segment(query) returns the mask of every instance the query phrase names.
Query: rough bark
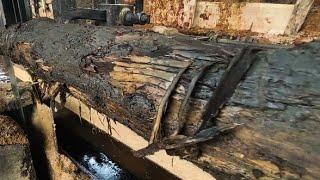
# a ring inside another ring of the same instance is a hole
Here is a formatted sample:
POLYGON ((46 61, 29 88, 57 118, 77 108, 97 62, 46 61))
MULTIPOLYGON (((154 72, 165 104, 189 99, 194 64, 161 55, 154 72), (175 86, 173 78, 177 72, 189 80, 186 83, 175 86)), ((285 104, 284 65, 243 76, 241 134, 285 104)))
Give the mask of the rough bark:
MULTIPOLYGON (((243 47, 235 45, 209 44, 181 35, 168 37, 144 30, 128 28, 119 28, 84 26, 71 24, 61 25, 46 21, 33 20, 17 29, 13 28, 0 32, 0 49, 4 47, 4 39, 8 34, 15 38, 10 39, 13 45, 11 52, 14 61, 27 67, 32 75, 49 83, 54 82, 64 83, 71 93, 95 109, 126 125, 145 138, 149 138, 159 105, 177 74, 191 62, 192 64, 179 80, 174 93, 169 100, 165 116, 162 120, 161 137, 179 134, 191 137, 197 133, 202 122, 202 115, 209 100, 231 65, 233 56, 239 54, 243 47), (208 62, 213 63, 196 85, 188 103, 184 115, 185 120, 182 131, 178 116, 180 107, 187 93, 191 81, 208 62)), ((218 178, 255 178, 260 177, 283 178, 314 178, 319 176, 319 127, 319 107, 320 57, 319 52, 320 42, 288 50, 267 50, 259 53, 243 82, 239 84, 231 98, 218 117, 211 122, 221 127, 227 123, 244 123, 243 127, 233 133, 199 144, 201 155, 196 158, 187 153, 186 157, 211 172, 218 178)))

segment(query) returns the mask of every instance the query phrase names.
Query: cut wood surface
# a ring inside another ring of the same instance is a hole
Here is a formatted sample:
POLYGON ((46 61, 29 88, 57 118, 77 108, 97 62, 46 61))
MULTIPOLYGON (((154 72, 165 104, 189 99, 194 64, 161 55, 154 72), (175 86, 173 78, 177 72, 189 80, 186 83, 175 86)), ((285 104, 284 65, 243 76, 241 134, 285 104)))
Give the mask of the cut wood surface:
MULTIPOLYGON (((51 21, 33 20, 19 27, 0 31, 0 53, 5 45, 4 40, 7 35, 14 36, 11 40, 14 45, 10 52, 15 63, 24 65, 35 79, 40 78, 50 84, 57 82, 76 89, 79 93, 68 89, 70 93, 86 104, 111 118, 127 126, 145 139, 149 139, 153 123, 162 100, 177 74, 190 62, 194 62, 181 77, 173 93, 169 99, 165 115, 161 122, 160 140, 180 132, 177 136, 196 137, 202 122, 202 116, 208 101, 219 85, 223 83, 222 78, 233 65, 234 56, 240 53, 242 46, 217 44, 193 40, 187 36, 175 35, 168 37, 148 31, 131 28, 119 28, 84 26, 72 24, 57 24, 51 21), (180 107, 186 95, 193 78, 209 62, 213 63, 198 81, 190 98, 184 114, 185 122, 182 129, 178 116, 180 107)), ((242 77, 243 81, 238 85, 230 99, 218 115, 210 123, 222 127, 228 124, 245 124, 235 130, 209 141, 181 150, 174 150, 169 153, 176 153, 198 165, 218 178, 257 178, 261 177, 278 178, 315 178, 320 176, 319 138, 320 98, 319 86, 320 78, 320 43, 316 42, 292 49, 265 50, 257 54, 247 75, 242 77)))

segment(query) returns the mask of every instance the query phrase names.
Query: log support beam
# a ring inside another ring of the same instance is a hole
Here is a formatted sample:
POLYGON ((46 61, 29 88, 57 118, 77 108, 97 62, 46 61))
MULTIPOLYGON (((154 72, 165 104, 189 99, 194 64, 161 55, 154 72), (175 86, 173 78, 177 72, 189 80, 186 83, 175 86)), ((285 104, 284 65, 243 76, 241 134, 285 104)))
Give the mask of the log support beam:
POLYGON ((285 34, 292 35, 294 35, 298 33, 305 21, 309 12, 313 5, 314 1, 315 0, 297 0, 296 5, 295 3, 294 8, 288 25, 285 30, 285 34))

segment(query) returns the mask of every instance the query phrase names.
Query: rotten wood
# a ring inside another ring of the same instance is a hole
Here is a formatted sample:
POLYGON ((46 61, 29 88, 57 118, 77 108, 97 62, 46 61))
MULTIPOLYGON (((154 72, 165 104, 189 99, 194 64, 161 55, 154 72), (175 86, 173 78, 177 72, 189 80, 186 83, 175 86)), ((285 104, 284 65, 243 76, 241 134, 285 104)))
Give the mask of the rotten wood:
POLYGON ((151 138, 150 136, 149 144, 151 144, 157 141, 158 132, 160 128, 161 122, 162 119, 166 112, 167 104, 168 106, 168 101, 172 93, 175 89, 177 84, 184 72, 188 69, 191 64, 191 62, 189 62, 186 67, 185 67, 181 70, 179 72, 174 78, 172 82, 166 91, 166 92, 159 105, 157 115, 153 125, 153 129, 151 133, 151 138))
MULTIPOLYGON (((213 63, 195 85, 194 91, 189 99, 183 127, 179 134, 188 137, 195 137, 203 121, 202 116, 210 99, 223 81, 224 77, 232 63, 233 55, 239 55, 243 46, 239 45, 210 43, 194 40, 186 36, 173 36, 169 37, 148 31, 133 28, 84 26, 73 24, 57 24, 53 22, 40 20, 32 20, 18 28, 12 27, 7 30, 0 30, 0 53, 6 46, 4 39, 8 34, 17 37, 11 42, 10 54, 14 62, 26 67, 34 79, 42 79, 46 82, 58 82, 69 87, 69 92, 89 106, 130 128, 145 139, 149 138, 161 102, 172 82, 181 69, 186 66, 185 60, 194 62, 191 67, 183 74, 170 98, 165 115, 161 121, 162 138, 166 138, 179 129, 178 113, 196 72, 207 63, 213 63)), ((241 128, 198 145, 201 154, 197 157, 190 156, 186 158, 212 174, 218 179, 235 178, 251 179, 256 178, 290 178, 303 179, 320 177, 320 158, 317 146, 320 135, 319 113, 320 65, 319 42, 315 42, 291 49, 267 49, 257 54, 257 58, 231 94, 231 98, 224 105, 212 122, 218 127, 227 124, 244 124, 241 128)))
POLYGON ((177 120, 178 118, 179 125, 178 129, 175 130, 171 136, 175 136, 178 135, 183 127, 184 123, 185 125, 186 118, 184 118, 184 116, 186 113, 186 107, 188 102, 191 95, 194 90, 196 84, 203 75, 208 68, 212 65, 214 64, 210 62, 202 67, 201 68, 197 74, 193 77, 189 86, 186 94, 181 105, 179 110, 177 120))
POLYGON ((182 1, 183 7, 184 8, 180 10, 178 20, 178 24, 180 28, 184 29, 188 29, 192 28, 197 6, 197 0, 184 0, 182 1))
POLYGON ((210 121, 217 116, 220 111, 220 110, 229 100, 233 94, 234 91, 239 83, 251 66, 254 61, 255 56, 253 51, 260 51, 256 49, 256 50, 246 47, 241 50, 241 51, 239 55, 235 57, 231 65, 229 66, 221 80, 218 86, 209 100, 205 108, 205 111, 202 117, 203 121, 201 126, 206 126, 209 121, 210 121))
POLYGON ((166 138, 159 142, 154 143, 143 149, 134 152, 134 155, 138 157, 144 157, 148 155, 151 155, 160 150, 163 149, 169 150, 174 149, 181 148, 208 141, 213 139, 221 134, 229 131, 234 129, 240 125, 238 124, 234 124, 230 125, 225 125, 218 127, 213 127, 206 129, 202 130, 194 136, 192 137, 181 136, 177 136, 166 138))

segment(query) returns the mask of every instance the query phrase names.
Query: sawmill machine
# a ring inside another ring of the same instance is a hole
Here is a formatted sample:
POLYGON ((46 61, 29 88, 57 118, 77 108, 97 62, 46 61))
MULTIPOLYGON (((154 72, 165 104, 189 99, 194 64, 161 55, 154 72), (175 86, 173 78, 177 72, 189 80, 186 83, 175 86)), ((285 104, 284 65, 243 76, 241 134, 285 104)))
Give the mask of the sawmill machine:
POLYGON ((100 21, 103 25, 112 26, 120 25, 131 26, 137 24, 142 25, 150 23, 150 16, 143 11, 143 7, 144 1, 140 0, 130 1, 133 3, 129 3, 125 0, 111 0, 99 1, 99 3, 93 3, 91 8, 78 8, 75 0, 54 0, 49 4, 44 0, 0 0, 0 27, 4 27, 10 25, 23 22, 29 20, 33 17, 37 17, 37 13, 40 7, 46 7, 45 9, 52 5, 54 15, 55 19, 60 21, 67 22, 82 19, 100 21), (32 8, 30 4, 34 4, 32 8), (33 11, 36 14, 32 14, 33 11), (32 10, 30 9, 35 8, 32 10))
POLYGON ((31 17, 31 12, 29 0, 0 0, 0 27, 6 27, 10 25, 29 20, 31 17))
MULTIPOLYGON (((64 10, 60 13, 60 17, 65 20, 70 21, 78 19, 96 20, 104 23, 105 25, 110 26, 121 25, 130 26, 136 24, 142 25, 150 23, 150 16, 143 12, 143 0, 137 0, 132 4, 126 4, 127 1, 119 0, 106 0, 105 2, 97 4, 98 5, 93 4, 91 9, 79 8, 74 8, 70 7, 64 10)), ((65 2, 64 5, 70 6, 71 5, 65 2)), ((63 3, 62 0, 57 3, 63 3)))

